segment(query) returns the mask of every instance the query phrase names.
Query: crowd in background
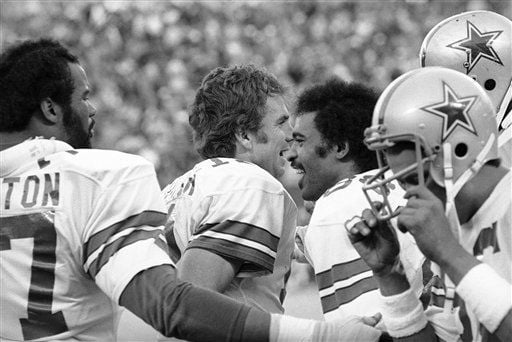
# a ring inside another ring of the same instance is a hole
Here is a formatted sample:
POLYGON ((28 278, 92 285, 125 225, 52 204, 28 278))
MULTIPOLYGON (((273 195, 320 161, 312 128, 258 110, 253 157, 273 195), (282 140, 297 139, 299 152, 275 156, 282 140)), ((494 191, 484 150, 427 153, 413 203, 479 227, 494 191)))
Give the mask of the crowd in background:
MULTIPOLYGON (((420 1, 197 1, 6 1, 2 1, 0 7, 0 49, 4 49, 6 44, 20 39, 49 36, 80 52, 91 82, 94 102, 100 110, 96 116, 101 125, 97 125, 93 147, 114 149, 141 155, 154 162, 161 186, 177 177, 200 159, 193 147, 187 111, 202 77, 214 67, 245 63, 263 65, 295 93, 334 74, 346 80, 357 80, 381 90, 392 80, 404 72, 418 67, 418 53, 422 39, 429 30, 443 18, 466 10, 485 9, 506 15, 512 10, 509 2, 496 0, 420 1)), ((289 180, 289 185, 295 184, 295 180, 289 180)))

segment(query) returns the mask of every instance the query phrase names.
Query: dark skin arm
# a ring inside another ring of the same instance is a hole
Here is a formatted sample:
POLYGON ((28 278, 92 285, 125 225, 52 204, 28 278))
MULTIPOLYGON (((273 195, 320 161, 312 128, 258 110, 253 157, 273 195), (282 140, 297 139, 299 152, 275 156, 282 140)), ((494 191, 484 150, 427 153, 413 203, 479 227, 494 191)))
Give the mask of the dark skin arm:
MULTIPOLYGON (((480 263, 476 258, 464 250, 453 234, 444 212, 444 207, 441 201, 424 186, 410 186, 407 191, 405 196, 408 200, 407 205, 403 208, 398 217, 398 224, 401 230, 410 232, 414 237, 420 249, 426 257, 439 264, 456 286, 468 271, 480 263)), ((350 230, 349 235, 355 248, 373 271, 382 294, 386 296, 400 293, 409 288, 408 280, 393 268, 395 262, 399 252, 398 243, 393 230, 386 222, 379 222, 370 210, 365 210, 362 215, 363 221, 359 222, 350 230)), ((493 334, 505 342, 512 332, 512 314, 510 310, 493 334)), ((433 341, 438 340, 432 328, 428 326, 415 335, 399 339, 399 341, 433 341)))
POLYGON ((177 279, 175 270, 169 265, 161 265, 142 271, 133 278, 122 293, 118 303, 125 307, 165 336, 171 336, 190 341, 268 341, 270 328, 270 315, 254 308, 250 308, 227 297, 203 288, 196 287, 177 279))
MULTIPOLYGON (((357 251, 372 270, 382 295, 389 296, 399 294, 409 289, 410 285, 404 273, 400 271, 399 264, 399 256, 400 246, 394 230, 391 226, 388 221, 378 221, 370 209, 365 209, 362 214, 362 220, 354 225, 349 232, 349 237, 353 245, 357 251)), ((407 342, 426 341, 438 341, 433 328, 428 323, 425 328, 413 335, 406 337, 392 340, 407 342)))
MULTIPOLYGON (((441 201, 431 192, 425 186, 415 186, 408 188, 404 198, 408 199, 407 205, 401 212, 398 218, 399 227, 408 231, 413 235, 421 251, 431 260, 437 263, 447 274, 456 286, 469 271, 480 263, 476 258, 465 250, 458 242, 456 238, 453 234, 444 212, 444 207, 441 201)), ((502 341, 508 341, 512 333, 512 311, 509 311, 502 321, 493 335, 497 336, 502 341)))
POLYGON ((232 281, 240 268, 242 261, 237 259, 227 258, 218 255, 210 251, 198 248, 192 248, 186 250, 178 263, 178 276, 183 280, 198 286, 204 287, 220 293, 224 292, 232 281))

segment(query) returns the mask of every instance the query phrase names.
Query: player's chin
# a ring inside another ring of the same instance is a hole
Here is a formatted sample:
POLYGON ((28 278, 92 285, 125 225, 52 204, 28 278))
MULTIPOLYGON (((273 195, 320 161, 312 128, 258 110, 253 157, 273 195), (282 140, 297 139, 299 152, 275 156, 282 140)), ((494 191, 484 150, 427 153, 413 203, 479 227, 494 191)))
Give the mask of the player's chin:
POLYGON ((301 196, 304 201, 316 201, 321 195, 318 190, 315 186, 311 186, 312 184, 307 181, 304 176, 299 180, 298 184, 299 188, 301 191, 301 196))
POLYGON ((305 187, 301 189, 301 195, 303 200, 306 201, 316 201, 318 198, 319 197, 314 195, 316 194, 311 193, 307 187, 305 187))

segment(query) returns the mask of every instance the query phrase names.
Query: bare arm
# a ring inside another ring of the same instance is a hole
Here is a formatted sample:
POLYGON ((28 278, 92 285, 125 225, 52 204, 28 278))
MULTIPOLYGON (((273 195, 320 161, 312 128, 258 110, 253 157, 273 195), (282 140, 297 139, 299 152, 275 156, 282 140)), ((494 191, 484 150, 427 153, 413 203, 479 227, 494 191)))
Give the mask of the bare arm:
MULTIPOLYGON (((453 281, 455 285, 458 285, 464 276, 474 267, 481 263, 473 256, 468 253, 458 244, 454 244, 451 248, 446 251, 446 253, 440 261, 441 266, 453 281)), ((509 310, 508 312, 492 335, 497 337, 502 341, 508 341, 512 333, 512 310, 509 310)), ((478 287, 478 284, 474 285, 478 287)), ((492 292, 492 289, 488 290, 492 292)))
POLYGON ((225 291, 237 273, 243 261, 236 259, 223 257, 204 249, 198 248, 192 248, 186 250, 178 264, 178 275, 181 280, 221 293, 225 291))
POLYGON ((213 341, 275 342, 280 341, 298 341, 302 340, 315 341, 378 341, 381 332, 357 319, 353 319, 336 322, 323 322, 267 313, 240 303, 218 293, 183 282, 176 278, 174 269, 168 265, 161 265, 139 272, 130 282, 121 295, 118 303, 125 307, 166 336, 179 338, 194 342, 213 341))
POLYGON ((141 272, 134 277, 127 286, 120 297, 119 304, 125 307, 166 336, 172 336, 192 341, 267 341, 269 337, 270 321, 270 315, 256 309, 250 308, 229 298, 208 290, 193 286, 177 279, 173 268, 168 265, 160 265, 141 272))

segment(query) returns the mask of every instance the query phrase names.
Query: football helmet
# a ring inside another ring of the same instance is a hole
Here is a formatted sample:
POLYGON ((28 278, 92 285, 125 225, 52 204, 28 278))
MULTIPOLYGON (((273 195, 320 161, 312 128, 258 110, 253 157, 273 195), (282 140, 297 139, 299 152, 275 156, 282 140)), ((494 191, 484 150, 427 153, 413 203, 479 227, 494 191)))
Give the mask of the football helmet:
POLYGON ((406 173, 417 172, 420 184, 424 183, 425 172, 439 185, 446 188, 447 196, 454 198, 458 191, 487 161, 498 158, 497 139, 497 131, 494 107, 486 92, 468 76, 454 70, 441 67, 426 67, 408 72, 395 80, 384 90, 377 103, 372 117, 372 126, 365 130, 365 142, 368 148, 376 151, 380 169, 378 173, 367 181, 363 190, 378 219, 385 220, 397 215, 397 210, 391 208, 387 199, 387 184, 393 180, 402 178, 406 173), (416 162, 398 173, 391 175, 386 160, 386 149, 402 141, 414 143, 416 154, 416 162), (383 196, 383 208, 372 203, 368 193, 372 189, 383 196))
POLYGON ((480 10, 461 13, 448 18, 439 23, 428 33, 423 42, 420 51, 420 62, 422 67, 429 66, 442 66, 462 72, 476 80, 487 92, 496 110, 498 127, 500 131, 510 125, 511 118, 507 118, 507 124, 503 120, 511 108, 512 92, 512 21, 505 17, 493 12, 480 10))

